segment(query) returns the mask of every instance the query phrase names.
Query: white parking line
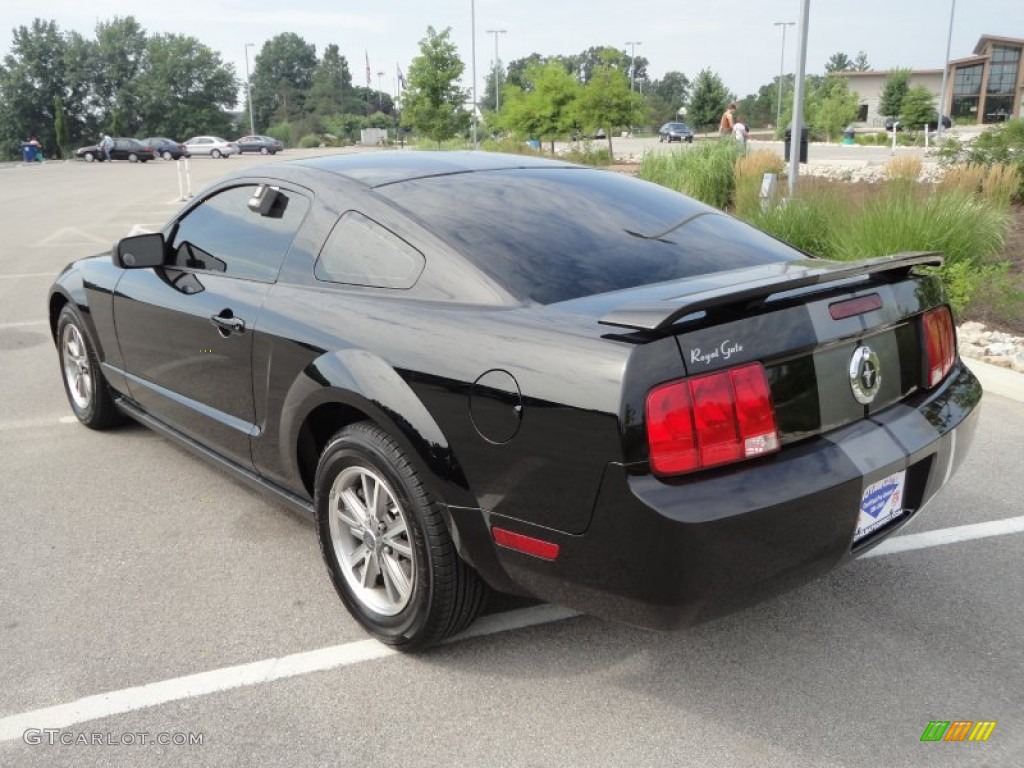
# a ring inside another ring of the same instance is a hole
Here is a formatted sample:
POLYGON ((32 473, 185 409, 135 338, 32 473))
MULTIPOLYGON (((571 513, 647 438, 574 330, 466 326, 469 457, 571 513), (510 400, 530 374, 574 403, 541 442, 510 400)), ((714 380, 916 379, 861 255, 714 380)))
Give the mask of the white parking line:
POLYGON ((966 541, 976 539, 1024 532, 1024 516, 936 530, 890 538, 862 556, 867 558, 966 541))
POLYGON ((45 320, 38 320, 34 321, 27 321, 4 323, 0 323, 0 329, 14 328, 35 326, 48 325, 49 321, 45 320))
MULTIPOLYGON (((80 723, 199 696, 357 664, 393 656, 399 652, 374 640, 363 640, 306 652, 219 669, 82 698, 70 703, 43 708, 0 719, 0 742, 19 739, 27 729, 64 728, 80 723)), ((955 527, 893 538, 863 556, 872 557, 980 538, 1024 532, 1024 516, 997 521, 955 527)), ((449 641, 453 642, 571 618, 580 614, 565 608, 551 605, 538 606, 483 617, 465 632, 449 641)))
POLYGON ((55 278, 59 271, 52 271, 54 272, 38 273, 10 274, 0 274, 0 279, 16 279, 29 278, 44 277, 55 278))

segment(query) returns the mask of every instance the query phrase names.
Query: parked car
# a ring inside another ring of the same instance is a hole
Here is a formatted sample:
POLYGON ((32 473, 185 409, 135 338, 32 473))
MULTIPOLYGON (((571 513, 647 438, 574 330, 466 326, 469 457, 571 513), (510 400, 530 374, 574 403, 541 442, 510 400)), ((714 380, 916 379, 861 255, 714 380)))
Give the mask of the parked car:
MULTIPOLYGON (((152 148, 135 139, 129 138, 116 138, 110 153, 110 160, 126 160, 130 162, 146 162, 155 158, 155 154, 152 148)), ((75 151, 75 156, 88 162, 99 161, 104 161, 105 157, 103 152, 97 144, 80 148, 75 151)))
POLYGON ((258 152, 265 155, 270 154, 272 155, 284 150, 284 146, 282 142, 272 137, 259 135, 253 135, 249 136, 243 136, 236 141, 240 153, 251 152, 258 152))
POLYGON ((146 144, 152 148, 157 155, 168 161, 191 157, 187 147, 182 143, 163 137, 153 137, 141 140, 146 144))
MULTIPOLYGON (((84 425, 100 430, 132 417, 313 520, 332 584, 353 617, 378 638, 403 650, 425 647, 465 628, 479 612, 488 588, 521 594, 636 625, 673 629, 788 589, 864 553, 919 515, 967 456, 978 420, 982 387, 958 357, 951 311, 934 270, 942 257, 920 252, 846 263, 816 259, 695 200, 637 178, 540 158, 484 153, 381 152, 288 161, 237 173, 207 188, 158 232, 126 237, 104 254, 69 264, 50 289, 48 314, 70 408, 84 425)), ((846 598, 865 604, 886 599, 866 591, 846 598)))
POLYGON ((667 122, 660 128, 658 133, 660 142, 670 142, 674 141, 692 143, 694 137, 693 133, 686 124, 679 122, 667 122))
POLYGON ((239 152, 238 146, 234 143, 226 141, 225 139, 213 136, 197 136, 187 140, 184 144, 188 152, 192 155, 208 155, 213 158, 227 158, 239 152))

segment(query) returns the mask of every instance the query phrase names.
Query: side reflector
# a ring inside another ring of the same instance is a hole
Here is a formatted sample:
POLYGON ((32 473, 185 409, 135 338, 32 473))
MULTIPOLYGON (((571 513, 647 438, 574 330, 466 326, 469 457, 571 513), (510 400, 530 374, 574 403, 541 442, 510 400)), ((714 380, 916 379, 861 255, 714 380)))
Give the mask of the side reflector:
POLYGON ((492 527, 492 534, 494 541, 500 546, 547 560, 554 560, 559 556, 560 546, 556 543, 550 542, 497 527, 492 527))
POLYGON ((672 475, 720 465, 775 452, 781 447, 764 367, 759 362, 725 371, 661 385, 650 392, 647 399, 646 418, 651 469, 657 475, 672 475))
POLYGON ((955 333, 949 307, 943 306, 926 313, 923 317, 923 328, 926 356, 926 388, 934 387, 943 380, 952 368, 955 358, 955 333))

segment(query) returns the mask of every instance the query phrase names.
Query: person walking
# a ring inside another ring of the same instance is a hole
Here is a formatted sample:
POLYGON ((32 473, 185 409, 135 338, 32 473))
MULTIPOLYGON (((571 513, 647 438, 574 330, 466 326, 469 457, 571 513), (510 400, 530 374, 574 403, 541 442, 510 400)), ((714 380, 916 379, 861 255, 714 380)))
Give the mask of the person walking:
POLYGON ((100 150, 102 151, 105 161, 111 161, 111 157, 110 153, 114 146, 114 140, 109 135, 104 133, 100 145, 100 150))
POLYGON ((733 137, 740 146, 744 155, 747 153, 747 145, 749 132, 745 123, 740 117, 736 117, 733 129, 733 137))
POLYGON ((732 136, 735 123, 736 103, 730 103, 728 107, 722 115, 719 128, 721 137, 732 136))

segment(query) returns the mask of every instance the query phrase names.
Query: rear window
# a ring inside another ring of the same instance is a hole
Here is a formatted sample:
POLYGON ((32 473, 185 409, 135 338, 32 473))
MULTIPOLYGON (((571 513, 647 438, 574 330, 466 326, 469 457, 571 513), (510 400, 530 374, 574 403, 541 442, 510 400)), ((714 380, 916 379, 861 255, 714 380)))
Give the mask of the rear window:
POLYGON ((439 176, 383 186, 376 190, 416 215, 438 235, 460 251, 467 260, 521 300, 549 304, 585 296, 749 266, 806 258, 800 253, 757 230, 672 191, 613 172, 569 168, 565 169, 519 169, 439 176), (688 222, 657 240, 630 235, 628 230, 650 236, 657 234, 688 218, 688 222))

